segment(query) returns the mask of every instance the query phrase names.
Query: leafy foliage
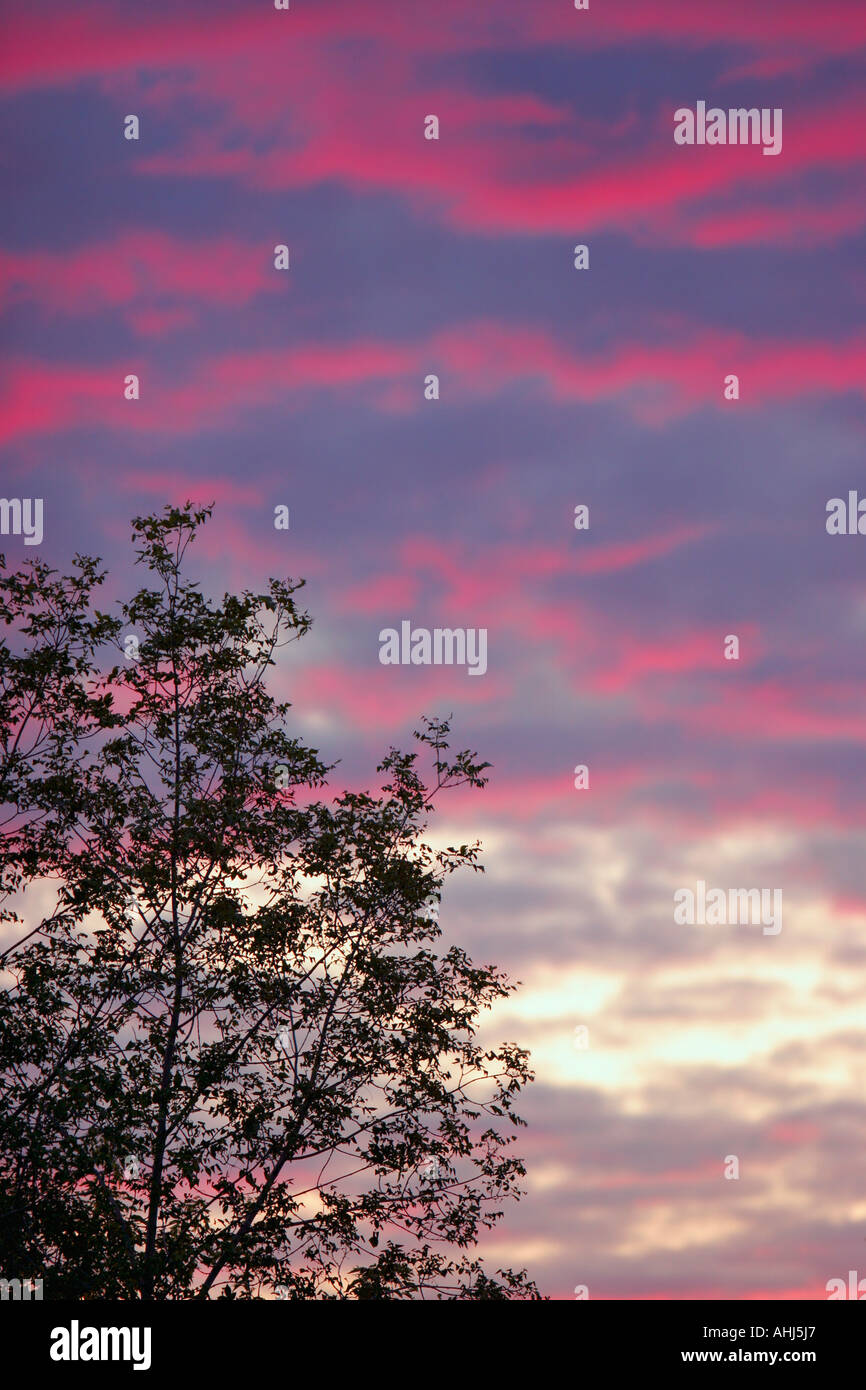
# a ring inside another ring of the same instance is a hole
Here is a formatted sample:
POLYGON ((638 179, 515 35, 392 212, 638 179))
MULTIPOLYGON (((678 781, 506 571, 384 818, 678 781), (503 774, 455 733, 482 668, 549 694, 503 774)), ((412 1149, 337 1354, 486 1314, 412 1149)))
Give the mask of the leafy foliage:
POLYGON ((524 1167, 513 1153, 515 1096, 530 1077, 527 1054, 513 1044, 485 1050, 475 1041, 478 1015, 513 988, 495 967, 478 968, 457 946, 438 951, 435 909, 446 876, 463 866, 479 872, 478 844, 433 851, 421 838, 435 797, 451 786, 484 786, 487 764, 449 749, 449 722, 425 719, 412 754, 391 750, 380 766, 381 792, 321 796, 330 767, 287 730, 289 706, 270 695, 266 679, 284 647, 307 632, 311 620, 295 603, 300 584, 271 580, 265 591, 209 601, 182 573, 187 547, 211 511, 187 505, 133 521, 133 540, 149 582, 111 618, 92 605, 104 575, 94 560, 77 556, 74 576, 61 578, 38 559, 14 574, 0 562, 0 615, 9 637, 0 647, 0 783, 4 813, 0 863, 3 916, 15 939, 0 961, 0 1270, 44 1273, 47 1297, 172 1299, 271 1295, 293 1298, 539 1298, 526 1274, 503 1271, 490 1278, 468 1252, 518 1189, 524 1167), (137 659, 127 658, 124 633, 138 638, 137 659))

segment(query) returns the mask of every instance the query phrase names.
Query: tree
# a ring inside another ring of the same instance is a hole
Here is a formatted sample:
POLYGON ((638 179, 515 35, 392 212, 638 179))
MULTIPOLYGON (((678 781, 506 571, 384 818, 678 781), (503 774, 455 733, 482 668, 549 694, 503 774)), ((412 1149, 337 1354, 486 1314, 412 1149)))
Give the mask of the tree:
POLYGON ((278 1296, 296 1299, 539 1298, 524 1272, 485 1273, 472 1248, 519 1190, 523 1167, 513 1152, 516 1095, 531 1076, 526 1052, 513 1044, 485 1050, 475 1041, 478 1016, 514 988, 496 968, 475 966, 459 947, 436 951, 441 884, 460 866, 480 871, 477 843, 434 852, 421 838, 434 800, 450 786, 483 787, 487 765, 468 752, 450 753, 448 721, 424 720, 413 753, 388 752, 380 792, 321 797, 331 767, 286 730, 290 706, 273 699, 265 682, 282 649, 307 631, 311 619, 295 605, 300 584, 271 580, 265 591, 209 601, 183 573, 187 547, 211 512, 187 505, 133 521, 133 541, 149 582, 112 618, 92 606, 103 575, 96 561, 76 556, 76 574, 64 580, 38 560, 11 574, 0 564, 0 613, 10 637, 0 648, 0 783, 4 808, 0 888, 16 938, 2 959, 6 983, 0 1001, 0 1269, 44 1276, 46 1297, 149 1299, 278 1296))

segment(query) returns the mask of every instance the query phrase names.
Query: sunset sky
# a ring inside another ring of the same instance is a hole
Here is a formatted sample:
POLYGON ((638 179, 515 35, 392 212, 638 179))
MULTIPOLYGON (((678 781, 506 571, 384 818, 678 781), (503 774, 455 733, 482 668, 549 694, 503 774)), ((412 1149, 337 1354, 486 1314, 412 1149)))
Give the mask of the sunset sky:
MULTIPOLYGON (((866 886, 866 536, 828 536, 827 500, 866 490, 866 7, 861 0, 592 0, 588 12, 561 0, 293 0, 285 13, 266 0, 87 0, 49 7, 1 3, 0 435, 3 496, 44 499, 44 556, 65 567, 79 551, 103 555, 112 570, 111 598, 141 581, 130 564, 129 517, 183 499, 217 503, 194 560, 210 590, 260 585, 267 575, 304 577, 314 631, 281 659, 275 689, 293 702, 297 732, 335 761, 334 788, 375 786, 375 765, 390 745, 408 746, 421 715, 453 715, 455 741, 493 763, 487 788, 445 798, 430 837, 482 840, 486 874, 448 882, 440 916, 445 935, 523 983, 484 1033, 530 1047, 538 1079, 523 1100, 527 1192, 483 1249, 492 1264, 525 1265, 547 1295, 567 1300, 583 1284, 592 1299, 824 1298, 827 1280, 866 1270, 866 886), (488 671, 380 665, 379 630, 413 625, 488 629, 488 671), (756 146, 676 146, 673 112, 697 105, 782 109, 783 149, 770 159, 756 146), (673 894, 696 884, 783 891, 783 929, 675 924, 673 894), (123 399, 127 374, 140 377, 141 400, 123 399), (589 270, 574 269, 574 245, 589 246, 589 270), (589 766, 590 789, 574 790, 575 765, 589 766), (290 246, 290 271, 273 268, 279 243, 290 246), (140 117, 140 139, 123 138, 126 115, 140 117), (727 635, 739 636, 740 660, 723 659, 727 635), (427 115, 440 118, 440 140, 424 140, 427 115), (589 530, 573 528, 576 505, 589 506, 589 530), (290 507, 290 530, 273 529, 279 504, 290 507), (722 394, 729 373, 740 377, 740 400, 722 394), (423 396, 428 374, 440 377, 440 400, 423 396)), ((16 563, 34 552, 12 535, 1 546, 16 563)))

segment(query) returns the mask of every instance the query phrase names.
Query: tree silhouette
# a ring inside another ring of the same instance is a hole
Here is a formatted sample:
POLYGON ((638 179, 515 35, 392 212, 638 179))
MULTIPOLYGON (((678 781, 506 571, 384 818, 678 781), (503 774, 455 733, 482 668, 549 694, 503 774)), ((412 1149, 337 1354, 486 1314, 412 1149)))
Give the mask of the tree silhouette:
POLYGON ((462 865, 480 871, 477 843, 434 852, 421 838, 433 800, 449 786, 484 786, 486 763, 450 750, 448 721, 423 720, 415 753, 388 752, 378 794, 317 795, 331 769, 286 729, 290 706, 273 699, 265 682, 283 647, 305 634, 311 621, 295 604, 300 584, 271 580, 265 591, 209 601, 183 573, 187 548, 211 512, 188 504, 133 521, 133 541, 149 582, 111 618, 92 603, 104 575, 95 560, 76 556, 74 575, 63 578, 38 559, 11 574, 0 556, 0 613, 9 637, 0 647, 0 800, 4 806, 0 864, 3 918, 14 939, 0 961, 0 1267, 7 1276, 43 1274, 46 1298, 178 1299, 270 1295, 294 1299, 539 1298, 524 1272, 485 1273, 472 1248, 518 1190, 524 1166, 513 1154, 516 1094, 530 1077, 527 1053, 513 1044, 485 1050, 474 1041, 478 1015, 514 988, 495 967, 478 968, 458 947, 435 950, 443 879, 462 865))

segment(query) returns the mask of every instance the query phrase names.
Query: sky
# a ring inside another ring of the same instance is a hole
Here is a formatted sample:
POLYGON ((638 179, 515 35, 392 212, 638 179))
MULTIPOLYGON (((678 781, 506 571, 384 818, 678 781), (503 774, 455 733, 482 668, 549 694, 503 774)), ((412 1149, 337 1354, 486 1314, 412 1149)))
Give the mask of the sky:
MULTIPOLYGON (((0 484, 5 497, 44 499, 42 554, 63 568, 78 551, 105 556, 119 591, 131 585, 129 518, 188 498, 216 505, 195 560, 212 590, 259 585, 268 574, 304 577, 314 628, 276 673, 301 735, 339 764, 335 784, 375 787, 375 765, 391 744, 407 747, 422 715, 451 715, 456 742, 493 763, 486 789, 450 795, 430 827, 436 840, 481 839, 486 874, 448 881, 440 917, 445 935, 523 983, 484 1025, 484 1036, 529 1046, 538 1078, 523 1100, 526 1195, 483 1246, 490 1263, 525 1266, 550 1297, 595 1299, 825 1298, 827 1281, 866 1271, 864 1043, 866 755, 866 536, 827 534, 827 502, 865 489, 866 9, 860 0, 736 0, 732 3, 518 0, 293 0, 287 12, 263 0, 85 0, 67 7, 0 3, 0 484), (381 664, 379 633, 402 623, 488 631, 487 669, 381 664), (781 109, 783 148, 674 143, 676 109, 781 109), (676 922, 674 894, 697 886, 781 892, 781 927, 676 922), (289 270, 274 268, 277 245, 289 247, 289 270), (124 399, 128 375, 139 377, 139 400, 124 399)), ((13 561, 34 553, 13 534, 1 542, 13 561)))

